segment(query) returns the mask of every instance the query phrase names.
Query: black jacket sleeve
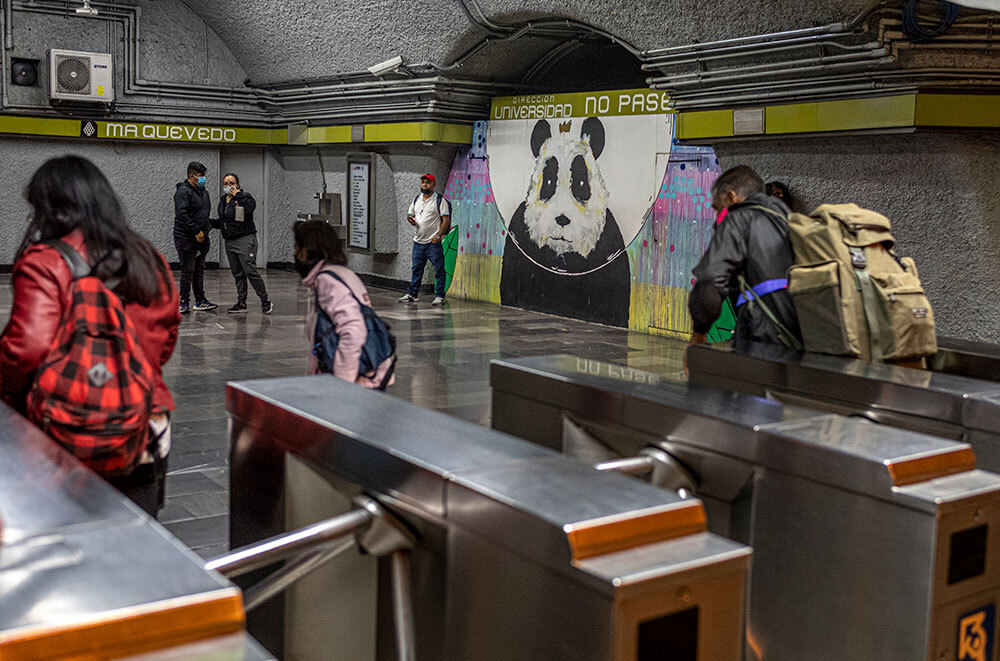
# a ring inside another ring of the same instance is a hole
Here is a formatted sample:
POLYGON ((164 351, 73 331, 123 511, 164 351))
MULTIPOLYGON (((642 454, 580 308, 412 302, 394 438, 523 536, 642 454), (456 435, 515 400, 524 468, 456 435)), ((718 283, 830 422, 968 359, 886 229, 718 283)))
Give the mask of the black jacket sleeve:
POLYGON ((217 208, 217 218, 209 218, 211 227, 215 229, 223 229, 224 220, 226 209, 226 200, 225 196, 221 196, 217 208))
POLYGON ((742 213, 736 212, 728 215, 722 224, 715 226, 709 247, 693 271, 696 281, 694 288, 690 295, 688 307, 692 318, 694 332, 703 334, 708 332, 721 313, 723 300, 731 296, 737 286, 737 274, 743 271, 747 255, 747 222, 742 213))
POLYGON ((195 207, 192 197, 183 187, 178 187, 175 192, 174 196, 175 218, 175 225, 193 237, 202 229, 199 221, 194 217, 195 207))
POLYGON ((247 213, 252 215, 256 208, 256 202, 252 195, 248 193, 242 192, 238 197, 238 201, 239 205, 244 207, 247 213))

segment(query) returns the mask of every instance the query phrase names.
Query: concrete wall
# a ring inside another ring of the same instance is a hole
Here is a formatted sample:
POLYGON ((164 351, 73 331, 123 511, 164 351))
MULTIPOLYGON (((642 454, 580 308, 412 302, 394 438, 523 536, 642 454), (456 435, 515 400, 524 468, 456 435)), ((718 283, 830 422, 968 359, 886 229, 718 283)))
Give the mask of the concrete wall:
POLYGON ((767 181, 775 179, 785 182, 808 210, 823 202, 853 202, 884 214, 892 220, 899 254, 915 258, 923 283, 933 305, 939 334, 1000 343, 1000 308, 993 305, 1000 295, 1000 197, 997 193, 997 173, 1000 169, 1000 137, 975 135, 918 134, 779 141, 728 142, 715 145, 722 169, 743 163, 753 166, 767 181))
MULTIPOLYGON (((82 17, 72 13, 54 14, 14 7, 12 14, 12 41, 6 54, 8 58, 26 58, 39 60, 39 82, 36 86, 22 87, 7 85, 7 109, 22 112, 50 111, 48 53, 51 48, 113 54, 116 96, 115 109, 120 115, 173 117, 195 122, 222 119, 233 121, 247 108, 225 102, 212 102, 186 98, 161 97, 150 93, 125 94, 125 30, 122 23, 110 20, 110 11, 105 9, 94 18, 82 17)), ((240 86, 246 78, 246 72, 223 40, 180 0, 141 0, 133 3, 137 10, 139 39, 136 78, 150 83, 165 82, 229 87, 240 86)), ((107 111, 102 106, 95 106, 88 116, 100 119, 107 111)), ((7 67, 0 67, 0 79, 8 75, 7 67)), ((75 113, 89 113, 76 107, 75 113)))
MULTIPOLYGON (((172 239, 173 213, 173 194, 176 183, 186 178, 186 164, 192 160, 202 161, 208 168, 208 185, 214 203, 221 187, 219 171, 219 152, 218 148, 195 145, 171 146, 119 142, 111 143, 72 142, 60 140, 0 138, 0 150, 3 165, 0 169, 0 265, 10 265, 26 228, 25 220, 29 210, 22 193, 35 170, 47 159, 71 153, 89 158, 104 171, 121 198, 134 228, 147 238, 171 261, 177 261, 172 239)), ((217 241, 218 232, 213 232, 213 241, 217 241)))
MULTIPOLYGON (((395 224, 398 232, 398 254, 371 256, 349 252, 349 266, 357 272, 403 281, 410 280, 412 227, 405 222, 406 209, 419 189, 419 175, 429 172, 436 176, 442 193, 457 148, 448 146, 399 145, 379 150, 381 165, 377 166, 377 195, 382 195, 376 202, 377 222, 395 224), (386 197, 386 191, 394 188, 396 194, 386 197)), ((316 151, 288 148, 272 150, 266 160, 265 166, 269 182, 270 197, 268 201, 269 227, 269 262, 291 262, 293 241, 291 230, 298 211, 315 213, 318 206, 312 195, 323 188, 316 151)), ((328 192, 342 194, 342 217, 346 219, 346 156, 351 149, 345 147, 321 148, 328 192)), ((432 278, 429 267, 425 277, 432 278)))

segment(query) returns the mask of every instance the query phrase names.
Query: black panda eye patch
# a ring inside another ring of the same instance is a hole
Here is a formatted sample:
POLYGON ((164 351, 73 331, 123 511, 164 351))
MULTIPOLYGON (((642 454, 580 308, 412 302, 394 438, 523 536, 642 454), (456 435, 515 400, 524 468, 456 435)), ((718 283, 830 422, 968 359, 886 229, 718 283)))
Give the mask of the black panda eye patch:
POLYGON ((540 197, 544 202, 550 199, 555 195, 558 179, 558 162, 555 158, 551 157, 546 160, 542 175, 542 183, 540 191, 540 197))
POLYGON ((584 203, 590 199, 591 195, 591 189, 589 181, 589 171, 585 160, 583 156, 577 155, 574 159, 571 165, 572 189, 572 194, 579 202, 584 203))

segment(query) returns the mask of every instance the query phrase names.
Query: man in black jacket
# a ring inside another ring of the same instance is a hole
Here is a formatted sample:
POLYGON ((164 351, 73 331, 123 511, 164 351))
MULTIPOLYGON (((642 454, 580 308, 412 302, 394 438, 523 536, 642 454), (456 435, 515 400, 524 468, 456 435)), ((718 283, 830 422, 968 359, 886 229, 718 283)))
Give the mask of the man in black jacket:
POLYGON ((194 311, 206 311, 219 307, 207 299, 204 290, 204 270, 206 258, 210 248, 209 233, 211 229, 210 218, 211 203, 209 194, 205 188, 207 167, 199 162, 190 162, 188 166, 186 179, 177 184, 174 199, 175 214, 173 236, 181 267, 180 290, 180 313, 185 314, 190 312, 190 291, 193 285, 195 300, 194 311))
POLYGON ((725 299, 730 298, 736 312, 737 320, 733 345, 739 350, 754 342, 791 346, 802 339, 793 303, 787 291, 787 271, 794 262, 786 219, 790 211, 780 199, 765 195, 763 180, 748 166, 738 166, 725 171, 712 187, 713 207, 720 215, 720 221, 715 225, 709 247, 694 270, 696 283, 689 299, 689 309, 693 323, 692 344, 704 343, 706 334, 719 316, 725 299), (740 276, 751 291, 741 293, 740 276))

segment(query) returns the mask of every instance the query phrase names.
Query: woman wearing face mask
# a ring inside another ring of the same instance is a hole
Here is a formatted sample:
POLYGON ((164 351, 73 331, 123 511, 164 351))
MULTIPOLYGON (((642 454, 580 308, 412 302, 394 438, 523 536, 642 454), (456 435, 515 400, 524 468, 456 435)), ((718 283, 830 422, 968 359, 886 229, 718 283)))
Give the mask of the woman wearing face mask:
MULTIPOLYGON (((333 365, 333 376, 370 388, 378 388, 391 368, 392 360, 388 359, 382 363, 371 378, 359 374, 361 351, 367 339, 367 329, 357 299, 370 307, 371 302, 365 287, 356 274, 346 267, 347 258, 333 228, 324 221, 299 221, 293 227, 295 268, 312 294, 306 321, 306 336, 311 349, 313 345, 317 318, 317 306, 321 307, 333 322, 339 341, 333 365)), ((310 353, 308 374, 319 374, 318 360, 310 353)), ((394 380, 392 376, 387 385, 391 385, 394 380)))
POLYGON ((256 205, 255 199, 245 191, 241 190, 238 175, 228 172, 223 179, 223 194, 218 203, 218 218, 212 222, 214 226, 221 230, 231 270, 236 283, 238 301, 226 311, 231 314, 244 313, 248 310, 246 302, 248 290, 247 285, 248 280, 261 301, 263 314, 271 314, 273 306, 269 299, 265 284, 256 267, 257 243, 256 229, 253 218, 256 205))

